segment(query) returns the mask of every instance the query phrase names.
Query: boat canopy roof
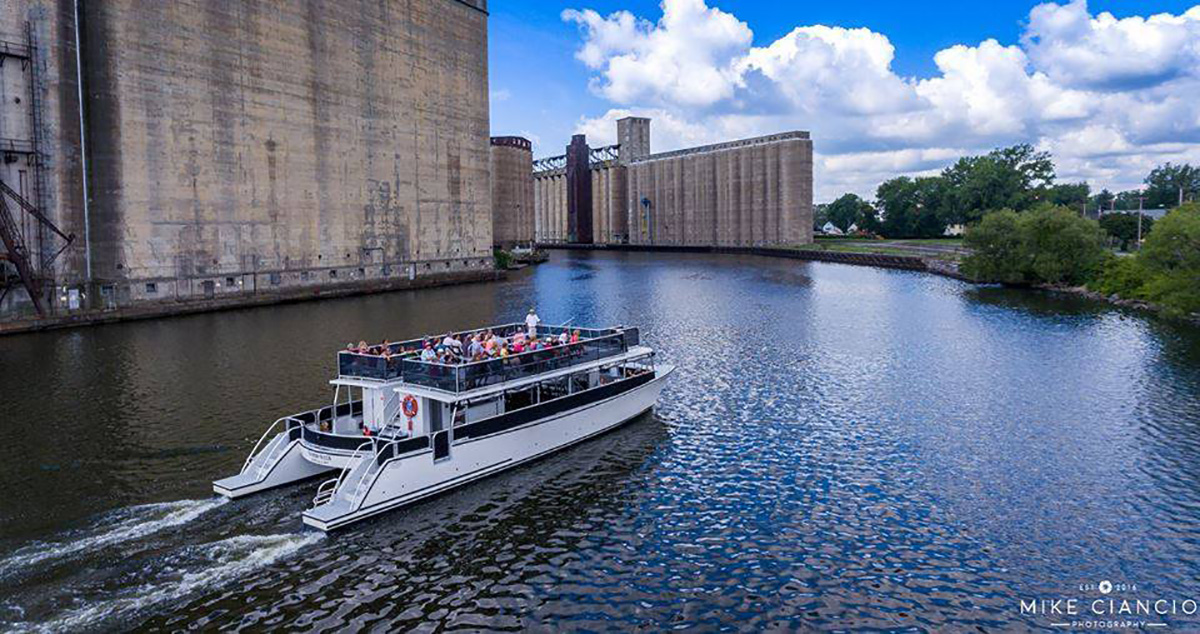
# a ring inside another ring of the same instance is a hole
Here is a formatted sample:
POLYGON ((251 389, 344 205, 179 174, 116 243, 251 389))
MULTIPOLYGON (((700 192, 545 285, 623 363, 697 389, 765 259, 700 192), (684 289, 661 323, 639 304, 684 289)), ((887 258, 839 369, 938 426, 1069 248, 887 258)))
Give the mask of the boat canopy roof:
MULTIPOLYGON (((616 327, 599 329, 568 326, 539 326, 536 331, 539 338, 548 338, 579 331, 580 337, 577 343, 565 344, 481 361, 452 364, 420 360, 418 355, 427 341, 438 342, 443 336, 427 337, 389 344, 387 354, 366 354, 342 350, 338 355, 338 377, 333 383, 377 388, 382 384, 395 383, 427 388, 443 393, 457 394, 492 385, 544 374, 562 368, 572 367, 622 355, 640 346, 640 334, 637 328, 616 327)), ((524 330, 524 324, 506 324, 456 333, 459 337, 489 331, 499 336, 508 337, 524 330)))

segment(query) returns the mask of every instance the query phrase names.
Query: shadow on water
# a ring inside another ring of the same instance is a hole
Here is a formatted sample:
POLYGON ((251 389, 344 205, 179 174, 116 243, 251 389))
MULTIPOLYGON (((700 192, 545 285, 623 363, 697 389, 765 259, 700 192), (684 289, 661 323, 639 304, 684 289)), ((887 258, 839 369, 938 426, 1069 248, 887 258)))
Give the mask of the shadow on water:
POLYGON ((409 629, 427 621, 453 622, 491 629, 521 629, 530 625, 519 618, 544 595, 555 596, 554 574, 591 535, 605 530, 605 524, 627 517, 638 495, 630 476, 652 464, 654 455, 670 450, 666 426, 649 414, 619 429, 565 451, 331 535, 327 540, 298 554, 295 561, 279 563, 287 575, 268 570, 243 580, 243 584, 270 591, 250 599, 236 587, 179 608, 169 617, 149 621, 145 627, 171 629, 193 622, 215 627, 236 624, 242 627, 263 626, 283 621, 303 628, 371 621, 391 629, 409 629), (373 579, 379 584, 368 593, 362 592, 362 579, 373 579), (282 605, 272 598, 283 595, 291 598, 282 605))
POLYGON ((1055 320, 1083 317, 1098 317, 1113 311, 1113 307, 1103 302, 1066 293, 995 286, 966 287, 963 296, 978 305, 1019 311, 1030 316, 1055 320))

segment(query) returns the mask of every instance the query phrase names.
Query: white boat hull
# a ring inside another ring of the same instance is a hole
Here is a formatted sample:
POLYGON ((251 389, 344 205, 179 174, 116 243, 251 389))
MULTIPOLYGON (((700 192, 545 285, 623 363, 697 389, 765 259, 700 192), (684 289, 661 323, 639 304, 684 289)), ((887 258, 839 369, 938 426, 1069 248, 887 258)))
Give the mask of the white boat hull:
POLYGON ((373 457, 353 469, 329 501, 305 512, 302 520, 310 526, 327 531, 391 510, 531 461, 613 429, 654 407, 673 366, 659 364, 655 377, 650 381, 604 400, 588 404, 488 436, 450 442, 449 457, 435 461, 433 449, 391 459, 375 469, 370 468, 373 457))
POLYGON ((280 443, 278 451, 265 451, 259 455, 238 475, 214 481, 213 488, 215 493, 231 499, 235 499, 270 489, 295 483, 329 472, 332 467, 307 460, 303 453, 300 440, 287 440, 287 433, 283 432, 272 439, 272 444, 280 443))

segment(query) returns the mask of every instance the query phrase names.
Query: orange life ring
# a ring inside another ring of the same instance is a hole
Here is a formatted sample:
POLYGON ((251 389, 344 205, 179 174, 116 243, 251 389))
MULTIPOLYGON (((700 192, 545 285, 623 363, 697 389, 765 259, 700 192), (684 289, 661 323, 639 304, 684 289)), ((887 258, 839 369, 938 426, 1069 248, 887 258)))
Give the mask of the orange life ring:
POLYGON ((406 395, 403 400, 402 405, 404 414, 409 418, 412 418, 416 416, 418 412, 418 403, 416 398, 412 395, 406 395))

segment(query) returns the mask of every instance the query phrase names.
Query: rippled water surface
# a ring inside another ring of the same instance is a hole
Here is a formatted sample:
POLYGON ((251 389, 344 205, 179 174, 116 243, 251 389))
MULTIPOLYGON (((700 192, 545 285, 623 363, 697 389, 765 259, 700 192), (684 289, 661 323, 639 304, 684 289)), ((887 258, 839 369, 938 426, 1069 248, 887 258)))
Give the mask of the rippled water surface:
MULTIPOLYGON (((1138 585, 1136 595, 1200 599, 1200 332, 1071 298, 972 286, 916 273, 733 256, 559 253, 546 265, 514 274, 507 282, 245 310, 0 339, 3 442, 0 451, 0 629, 72 630, 217 628, 339 630, 349 627, 535 629, 785 628, 983 630, 1047 627, 1052 619, 1020 614, 1019 599, 1087 596, 1078 586, 1104 579, 1138 585), (397 338, 519 318, 534 303, 547 322, 640 325, 645 339, 678 367, 656 411, 612 433, 514 471, 324 537, 299 522, 316 485, 301 485, 230 503, 210 496, 210 480, 235 472, 266 425, 280 415, 329 403, 334 350, 351 340, 397 338)), ((1200 616, 1164 619, 1180 629, 1200 629, 1200 616)))

